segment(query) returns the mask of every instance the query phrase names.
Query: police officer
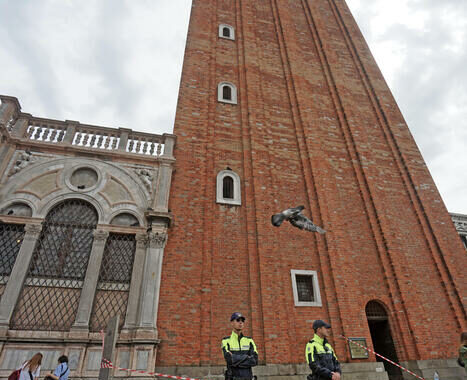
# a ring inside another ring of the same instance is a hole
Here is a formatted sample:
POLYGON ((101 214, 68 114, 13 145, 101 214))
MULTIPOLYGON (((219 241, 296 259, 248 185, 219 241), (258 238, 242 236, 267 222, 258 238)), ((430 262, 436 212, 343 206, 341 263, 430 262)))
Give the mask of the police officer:
POLYGON ((341 374, 341 369, 337 357, 327 339, 330 334, 330 330, 331 326, 322 320, 315 320, 312 327, 315 333, 313 339, 307 343, 305 353, 307 362, 313 373, 306 378, 309 380, 340 380, 341 374))
POLYGON ((252 375, 252 367, 258 365, 258 355, 255 343, 251 337, 244 336, 242 332, 245 324, 245 318, 240 312, 234 312, 230 318, 232 329, 233 330, 230 336, 224 337, 222 340, 222 349, 227 365, 227 369, 225 373, 225 380, 251 380, 257 377, 252 375))

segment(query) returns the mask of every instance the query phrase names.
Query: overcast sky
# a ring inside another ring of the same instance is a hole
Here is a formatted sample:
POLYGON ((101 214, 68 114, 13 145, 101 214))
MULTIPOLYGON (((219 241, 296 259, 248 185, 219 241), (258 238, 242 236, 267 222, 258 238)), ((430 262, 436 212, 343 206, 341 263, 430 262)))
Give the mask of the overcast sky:
MULTIPOLYGON (((0 0, 0 93, 17 97, 24 111, 37 116, 114 127, 124 127, 155 133, 172 132, 191 0, 43 0, 39 1, 17 0, 0 0)), ((467 213, 467 0, 347 0, 350 7, 401 109, 450 212, 467 213)))

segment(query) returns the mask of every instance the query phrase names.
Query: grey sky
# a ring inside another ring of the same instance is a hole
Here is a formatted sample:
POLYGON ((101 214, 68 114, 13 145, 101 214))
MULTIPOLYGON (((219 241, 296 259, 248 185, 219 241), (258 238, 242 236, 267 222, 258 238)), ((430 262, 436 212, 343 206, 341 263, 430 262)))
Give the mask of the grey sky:
MULTIPOLYGON (((2 36, 0 47, 0 93, 18 97, 24 111, 40 117, 77 120, 84 123, 161 133, 172 131, 191 0, 50 0, 33 1, 21 0, 0 0, 0 32, 2 36)), ((467 213, 467 0, 347 0, 350 7, 401 109, 449 210, 453 212, 467 213)))

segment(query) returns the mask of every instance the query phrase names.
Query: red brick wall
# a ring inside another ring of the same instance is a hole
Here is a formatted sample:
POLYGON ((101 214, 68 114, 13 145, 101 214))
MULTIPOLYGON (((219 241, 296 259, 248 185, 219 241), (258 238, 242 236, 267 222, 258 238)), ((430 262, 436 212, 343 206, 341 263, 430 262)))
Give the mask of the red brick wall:
POLYGON ((466 255, 444 205, 407 126, 345 3, 341 0, 266 0, 262 1, 194 0, 190 23, 174 132, 177 136, 176 165, 169 204, 175 219, 165 252, 157 327, 161 341, 156 364, 161 365, 223 364, 219 339, 230 333, 228 318, 234 310, 247 315, 247 331, 256 341, 262 361, 269 363, 303 363, 305 342, 312 336, 311 321, 322 317, 333 325, 334 344, 341 359, 349 360, 348 348, 338 335, 366 337, 371 342, 365 311, 367 302, 376 298, 386 305, 399 360, 454 357, 460 331, 465 328, 466 275, 466 255), (317 270, 324 307, 294 307, 290 269, 317 270), (307 215, 329 231, 323 236, 298 230, 287 224, 279 228, 271 227, 270 216, 276 211, 304 203, 307 215), (230 166, 242 179, 242 206, 216 205, 216 174, 230 166), (229 80, 238 87, 238 105, 217 103, 217 83, 229 80), (218 24, 225 23, 235 27, 236 41, 218 38, 218 24))

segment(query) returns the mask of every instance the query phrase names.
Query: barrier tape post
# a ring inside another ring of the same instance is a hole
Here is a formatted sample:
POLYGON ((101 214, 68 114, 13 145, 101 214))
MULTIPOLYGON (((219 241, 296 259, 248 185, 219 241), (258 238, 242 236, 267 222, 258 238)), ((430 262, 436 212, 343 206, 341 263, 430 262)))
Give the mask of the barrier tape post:
POLYGON ((424 378, 405 368, 391 360, 377 353, 369 348, 362 345, 342 335, 339 336, 354 344, 364 349, 369 352, 370 352, 392 364, 410 374, 416 377, 421 380, 425 380, 424 378))
MULTIPOLYGON (((103 339, 102 355, 101 364, 104 359, 111 362, 113 360, 118 333, 117 332, 119 324, 120 317, 117 313, 117 315, 111 318, 107 326, 105 334, 105 339, 102 335, 103 339)), ((101 365, 98 378, 100 380, 109 380, 110 376, 110 367, 104 366, 101 365)))

